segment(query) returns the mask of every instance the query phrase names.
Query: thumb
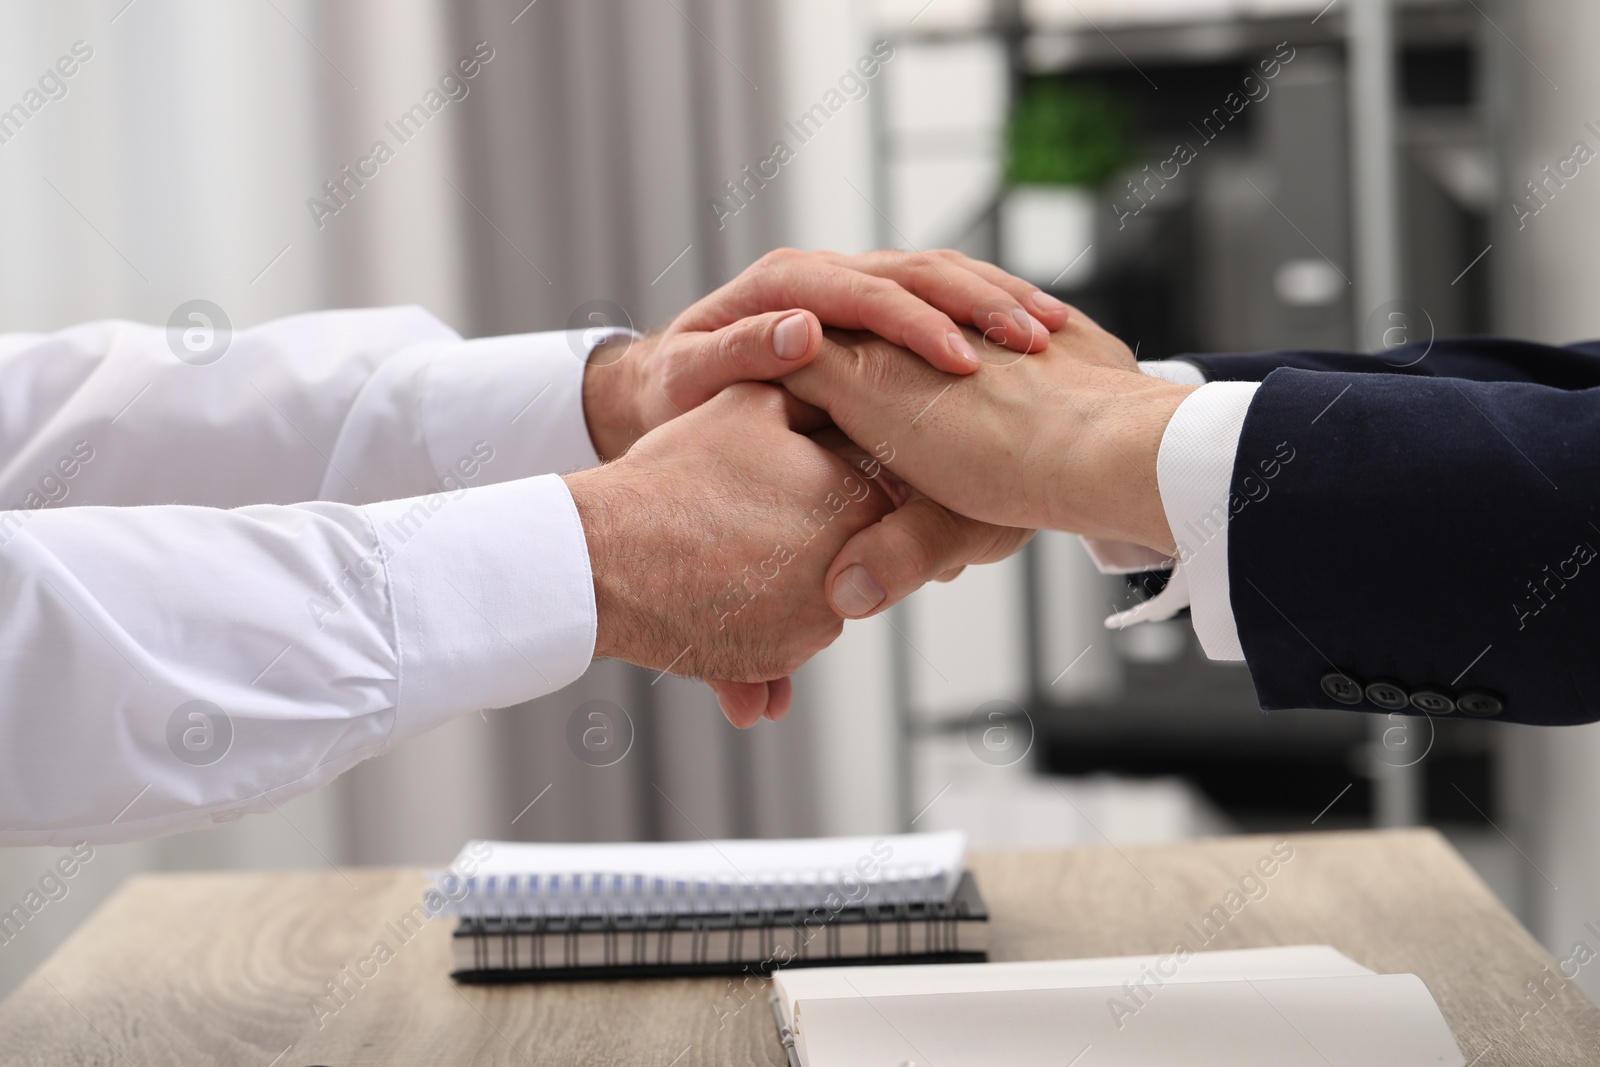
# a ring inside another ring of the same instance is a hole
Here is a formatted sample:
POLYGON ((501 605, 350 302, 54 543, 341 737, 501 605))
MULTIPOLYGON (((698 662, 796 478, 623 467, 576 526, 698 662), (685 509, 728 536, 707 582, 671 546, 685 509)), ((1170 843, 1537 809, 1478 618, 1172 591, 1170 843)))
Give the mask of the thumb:
POLYGON ((746 381, 771 381, 802 367, 817 355, 822 341, 822 328, 816 316, 809 311, 793 310, 749 316, 713 332, 683 334, 677 340, 678 351, 673 353, 668 391, 683 409, 698 405, 731 385, 746 381))
POLYGON ((1035 531, 985 524, 958 514, 920 495, 851 538, 838 553, 825 578, 828 599, 835 612, 845 618, 866 618, 890 607, 931 580, 948 575, 969 564, 993 562, 1013 554, 1026 544, 1035 531))

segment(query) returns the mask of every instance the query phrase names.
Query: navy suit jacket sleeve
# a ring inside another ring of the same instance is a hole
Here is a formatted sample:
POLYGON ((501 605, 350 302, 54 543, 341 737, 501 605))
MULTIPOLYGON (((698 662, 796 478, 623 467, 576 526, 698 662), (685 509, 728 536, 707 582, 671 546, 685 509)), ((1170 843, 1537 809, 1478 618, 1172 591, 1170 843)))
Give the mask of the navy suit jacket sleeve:
POLYGON ((1396 347, 1381 355, 1309 350, 1220 355, 1186 355, 1181 358, 1200 366, 1209 381, 1264 381, 1275 369, 1290 368, 1326 372, 1376 373, 1455 378, 1486 382, 1522 382, 1572 390, 1600 387, 1600 341, 1557 347, 1521 341, 1485 337, 1445 339, 1396 347))
POLYGON ((1600 720, 1600 365, 1600 343, 1562 348, 1483 338, 1412 346, 1378 356, 1308 352, 1189 357, 1214 380, 1262 380, 1244 423, 1235 463, 1229 532, 1230 599, 1245 656, 1263 709, 1324 708, 1490 718, 1547 726, 1600 720))

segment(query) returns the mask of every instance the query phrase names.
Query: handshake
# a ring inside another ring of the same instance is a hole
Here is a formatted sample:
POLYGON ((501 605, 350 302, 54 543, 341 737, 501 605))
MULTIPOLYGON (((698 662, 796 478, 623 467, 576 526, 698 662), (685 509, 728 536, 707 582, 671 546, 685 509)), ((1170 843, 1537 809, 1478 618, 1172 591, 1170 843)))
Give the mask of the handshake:
POLYGON ((583 386, 584 411, 601 466, 566 478, 588 539, 598 618, 595 654, 710 682, 728 719, 740 728, 786 713, 793 693, 789 675, 838 636, 845 620, 880 613, 931 579, 950 580, 968 564, 1000 561, 1044 527, 1176 553, 1157 487, 1157 458, 1165 425, 1192 389, 1141 374, 1129 348, 1080 313, 1025 282, 954 252, 880 253, 856 256, 774 252, 651 337, 614 339, 592 353, 583 386))

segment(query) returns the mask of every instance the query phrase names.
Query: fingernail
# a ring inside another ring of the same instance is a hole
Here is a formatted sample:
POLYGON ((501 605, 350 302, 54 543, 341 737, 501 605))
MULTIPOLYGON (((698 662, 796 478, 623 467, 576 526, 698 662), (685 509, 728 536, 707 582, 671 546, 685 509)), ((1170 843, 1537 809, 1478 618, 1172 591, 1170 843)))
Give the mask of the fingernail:
POLYGON ((1047 329, 1041 323, 1018 306, 1012 313, 1012 319, 1017 328, 1030 338, 1036 333, 1048 333, 1047 329))
POLYGON ((856 564, 848 567, 836 578, 833 589, 835 605, 848 617, 857 618, 867 615, 886 599, 887 594, 883 587, 863 565, 856 564))
POLYGON ((960 332, 952 332, 949 336, 949 346, 952 352, 959 358, 973 364, 980 364, 982 360, 960 332))
POLYGON ((1041 289, 1032 296, 1033 305, 1043 311, 1052 312, 1068 309, 1068 305, 1041 289))
POLYGON ((810 334, 808 322, 803 314, 795 313, 785 318, 778 323, 774 330, 773 343, 776 356, 783 360, 794 360, 803 357, 809 345, 810 334))

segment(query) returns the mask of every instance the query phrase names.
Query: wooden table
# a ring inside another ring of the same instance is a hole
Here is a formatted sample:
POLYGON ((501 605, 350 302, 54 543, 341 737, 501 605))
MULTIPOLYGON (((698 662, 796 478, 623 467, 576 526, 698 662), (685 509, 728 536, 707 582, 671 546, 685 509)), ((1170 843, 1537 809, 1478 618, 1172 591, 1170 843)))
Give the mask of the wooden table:
MULTIPOLYGON (((266 1067, 483 1063, 692 1067, 701 1064, 784 1064, 763 988, 737 989, 723 979, 458 988, 448 978, 448 924, 439 920, 403 941, 391 925, 418 901, 424 879, 418 870, 352 869, 343 872, 164 874, 133 878, 0 1007, 0 1060, 33 1064, 231 1064, 266 1067), (343 1003, 325 996, 334 981, 344 983, 343 1003), (381 939, 392 955, 373 952, 381 939)), ((1235 837, 1170 846, 979 854, 970 859, 993 913, 994 960, 1168 953, 1180 939, 1193 948, 1210 912, 1211 949, 1326 942, 1378 972, 1415 972, 1432 990, 1472 1066, 1600 1064, 1600 1011, 1569 983, 1561 986, 1554 963, 1437 834, 1430 831, 1291 835, 1292 858, 1229 901, 1228 895, 1281 838, 1235 837), (1541 980, 1551 992, 1543 1009, 1526 986, 1541 980)))

